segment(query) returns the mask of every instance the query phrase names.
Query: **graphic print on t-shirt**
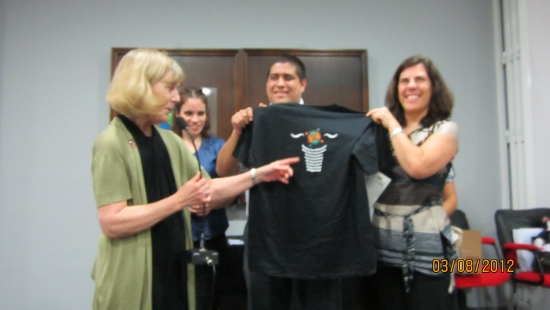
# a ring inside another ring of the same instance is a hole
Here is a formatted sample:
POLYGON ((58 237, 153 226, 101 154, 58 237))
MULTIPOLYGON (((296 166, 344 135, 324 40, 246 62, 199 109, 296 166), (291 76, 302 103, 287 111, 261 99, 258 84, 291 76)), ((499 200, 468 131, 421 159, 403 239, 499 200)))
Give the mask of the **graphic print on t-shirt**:
POLYGON ((309 172, 321 172, 323 163, 324 153, 327 149, 327 146, 323 137, 334 139, 339 135, 326 133, 322 136, 320 128, 316 129, 307 131, 303 133, 293 134, 292 132, 290 135, 292 138, 297 139, 302 137, 306 137, 309 144, 308 146, 302 144, 301 148, 303 152, 306 163, 306 170, 309 172), (324 144, 320 147, 319 144, 324 144))
POLYGON ((300 162, 292 165, 294 173, 288 184, 277 182, 266 182, 258 184, 250 190, 248 228, 248 261, 250 270, 273 276, 306 279, 335 278, 349 276, 369 275, 376 271, 376 251, 374 245, 374 234, 370 217, 364 174, 371 175, 387 167, 391 156, 387 131, 367 117, 360 111, 352 111, 339 106, 305 106, 294 104, 278 104, 254 110, 254 120, 242 132, 233 154, 245 167, 258 167, 282 158, 301 157, 300 162), (324 149, 322 167, 322 172, 307 171, 304 147, 316 150, 324 149))

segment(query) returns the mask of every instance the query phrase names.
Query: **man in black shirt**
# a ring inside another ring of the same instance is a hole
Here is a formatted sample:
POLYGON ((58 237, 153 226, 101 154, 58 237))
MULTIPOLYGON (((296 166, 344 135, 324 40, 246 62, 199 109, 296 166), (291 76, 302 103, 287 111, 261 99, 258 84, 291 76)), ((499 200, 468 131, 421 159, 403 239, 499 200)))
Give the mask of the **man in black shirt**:
MULTIPOLYGON (((303 103, 302 94, 306 90, 307 81, 305 77, 305 67, 301 60, 294 56, 288 55, 283 55, 278 57, 273 61, 268 73, 266 84, 266 93, 269 100, 269 104, 292 103, 303 103)), ((239 169, 239 161, 232 155, 243 128, 251 122, 253 118, 253 111, 251 107, 241 110, 234 114, 231 119, 233 130, 231 135, 218 154, 216 170, 221 177, 236 174, 239 169)), ((262 102, 259 106, 265 106, 262 102)))
MULTIPOLYGON (((248 270, 248 258, 253 256, 248 256, 248 241, 245 245, 244 269, 248 292, 248 309, 289 309, 293 288, 296 292, 303 309, 342 309, 342 302, 341 281, 337 278, 328 278, 321 275, 316 279, 291 276, 275 276, 248 270)), ((270 67, 266 83, 266 92, 271 104, 296 103, 303 103, 302 96, 307 84, 305 77, 305 67, 299 59, 293 56, 283 55, 275 60, 270 67)), ((232 118, 233 131, 230 137, 219 153, 217 161, 217 171, 220 176, 230 175, 239 171, 239 161, 232 155, 243 130, 253 119, 253 110, 249 107, 236 113, 232 118)), ((247 234, 249 226, 245 230, 245 240, 249 239, 247 234)), ((256 208, 252 204, 249 209, 256 208)), ((250 263, 256 266, 256 261, 250 263)))

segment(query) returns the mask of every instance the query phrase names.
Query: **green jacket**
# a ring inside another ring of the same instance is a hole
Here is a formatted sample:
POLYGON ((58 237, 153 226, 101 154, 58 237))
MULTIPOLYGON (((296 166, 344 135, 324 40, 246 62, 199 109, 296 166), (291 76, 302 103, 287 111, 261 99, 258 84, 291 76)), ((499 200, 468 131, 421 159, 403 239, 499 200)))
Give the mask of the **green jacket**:
MULTIPOLYGON (((103 234, 98 238, 99 248, 92 272, 92 278, 95 282, 95 290, 92 309, 98 310, 115 309, 152 310, 152 246, 150 228, 131 236, 112 239, 103 234)), ((93 148, 92 175, 94 191, 97 207, 126 200, 129 206, 148 204, 140 155, 132 136, 119 118, 114 118, 108 127, 96 138, 93 148)), ((172 132, 156 127, 165 144, 169 154, 176 184, 176 189, 180 187, 197 173, 197 161, 184 145, 180 137, 172 132)), ((195 293, 194 266, 188 264, 188 291, 189 309, 195 310, 195 293)), ((186 248, 191 249, 193 245, 189 209, 184 207, 182 214, 184 220, 186 239, 186 248)), ((208 176, 204 169, 203 175, 208 176)))

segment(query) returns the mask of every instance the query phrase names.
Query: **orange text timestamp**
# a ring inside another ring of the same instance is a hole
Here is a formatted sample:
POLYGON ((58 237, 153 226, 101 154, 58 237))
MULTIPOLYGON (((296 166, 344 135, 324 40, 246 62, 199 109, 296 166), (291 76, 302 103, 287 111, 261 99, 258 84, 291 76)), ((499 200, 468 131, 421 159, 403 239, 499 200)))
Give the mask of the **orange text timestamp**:
POLYGON ((501 259, 434 259, 432 262, 432 272, 437 273, 475 273, 513 273, 514 267, 514 261, 510 259, 509 260, 501 259))

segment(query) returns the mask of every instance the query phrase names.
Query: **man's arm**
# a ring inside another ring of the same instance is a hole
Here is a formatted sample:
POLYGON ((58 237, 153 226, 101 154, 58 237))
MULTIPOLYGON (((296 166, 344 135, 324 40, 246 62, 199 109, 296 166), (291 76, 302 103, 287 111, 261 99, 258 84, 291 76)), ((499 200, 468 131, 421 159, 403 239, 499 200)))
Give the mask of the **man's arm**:
POLYGON ((232 155, 234 151, 238 141, 240 134, 235 133, 234 129, 231 135, 224 145, 219 151, 216 163, 216 172, 220 177, 224 177, 234 175, 239 171, 239 163, 237 159, 232 155))
POLYGON ((224 177, 234 175, 239 171, 239 161, 232 155, 235 149, 243 128, 247 126, 253 120, 253 111, 250 107, 239 111, 232 116, 231 121, 233 128, 232 134, 221 149, 218 154, 216 166, 216 172, 220 177, 224 177))

